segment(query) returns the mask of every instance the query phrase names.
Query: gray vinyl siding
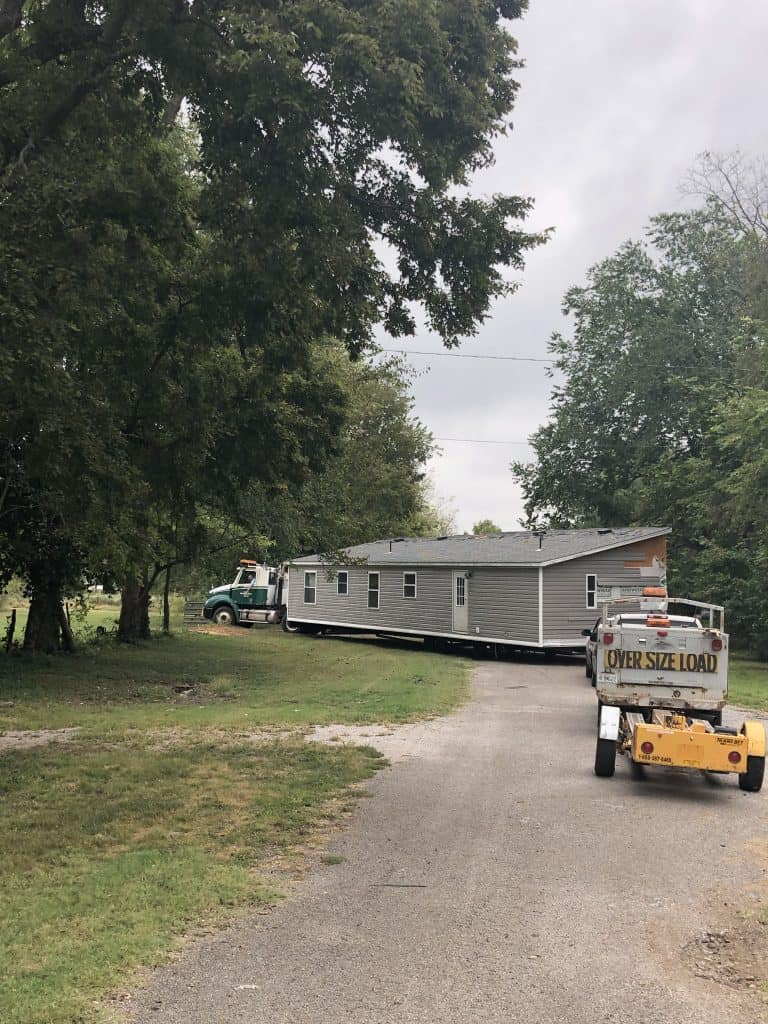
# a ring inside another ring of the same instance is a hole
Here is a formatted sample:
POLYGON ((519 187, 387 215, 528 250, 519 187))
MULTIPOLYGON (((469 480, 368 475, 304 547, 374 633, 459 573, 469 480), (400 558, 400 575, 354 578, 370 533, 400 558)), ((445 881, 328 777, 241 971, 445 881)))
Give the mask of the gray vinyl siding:
MULTIPOLYGON (((288 619, 368 626, 378 629, 405 629, 450 634, 453 630, 453 572, 463 570, 449 568, 427 569, 416 566, 370 569, 380 573, 379 609, 368 608, 368 568, 349 567, 348 595, 337 595, 336 579, 329 580, 327 570, 317 569, 316 604, 304 604, 304 568, 291 566, 288 605, 288 619), (403 597, 403 572, 416 572, 417 594, 415 599, 403 597)), ((469 631, 466 636, 534 643, 538 642, 538 569, 473 569, 467 583, 469 631)))
POLYGON ((586 609, 586 574, 596 574, 598 584, 619 586, 656 585, 660 580, 655 576, 641 576, 638 568, 626 568, 625 561, 643 556, 643 548, 641 544, 598 553, 543 568, 543 614, 544 642, 569 641, 583 642, 580 630, 593 626, 598 616, 598 609, 586 609))
POLYGON ((538 569, 474 569, 469 581, 469 634, 490 637, 494 639, 533 643, 538 643, 538 569))
POLYGON ((452 578, 450 570, 421 568, 417 566, 370 568, 380 574, 379 609, 368 608, 368 568, 348 567, 348 595, 338 595, 336 579, 329 580, 327 569, 317 568, 317 585, 316 604, 303 604, 304 568, 291 566, 289 572, 288 618, 307 621, 321 621, 386 629, 407 629, 437 632, 450 632, 452 628, 452 578), (403 597, 403 572, 415 572, 417 577, 417 595, 415 599, 403 597))

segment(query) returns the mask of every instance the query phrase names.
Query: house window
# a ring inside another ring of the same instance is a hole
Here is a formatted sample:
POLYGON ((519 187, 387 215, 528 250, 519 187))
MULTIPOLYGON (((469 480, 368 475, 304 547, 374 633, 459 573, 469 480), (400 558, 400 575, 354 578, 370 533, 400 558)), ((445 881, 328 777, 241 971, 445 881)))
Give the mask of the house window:
POLYGON ((465 592, 466 582, 464 576, 458 576, 456 579, 456 607, 463 607, 465 604, 465 592))
POLYGON ((305 571, 304 576, 304 603, 311 604, 316 604, 316 583, 317 575, 316 571, 305 571))
POLYGON ((598 605, 597 600, 597 576, 594 574, 586 574, 586 609, 596 609, 598 605))
POLYGON ((348 571, 339 571, 337 575, 337 594, 346 596, 348 593, 348 571))
POLYGON ((380 580, 378 572, 370 572, 368 575, 368 607, 374 609, 379 609, 379 602, 380 580))
POLYGON ((414 572, 405 572, 403 575, 403 597, 406 598, 415 599, 417 595, 417 574, 414 572))

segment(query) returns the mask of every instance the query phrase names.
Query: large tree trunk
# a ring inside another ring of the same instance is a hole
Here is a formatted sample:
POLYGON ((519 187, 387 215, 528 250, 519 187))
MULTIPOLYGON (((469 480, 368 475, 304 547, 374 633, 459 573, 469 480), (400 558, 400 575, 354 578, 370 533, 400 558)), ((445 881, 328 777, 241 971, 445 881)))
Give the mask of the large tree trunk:
POLYGON ((135 577, 130 577, 124 583, 121 593, 121 607, 118 628, 118 639, 128 642, 134 642, 150 638, 149 607, 151 596, 151 584, 146 577, 141 581, 135 577))
POLYGON ((61 593, 56 585, 41 585, 33 589, 23 644, 25 650, 55 653, 59 648, 61 623, 61 593))

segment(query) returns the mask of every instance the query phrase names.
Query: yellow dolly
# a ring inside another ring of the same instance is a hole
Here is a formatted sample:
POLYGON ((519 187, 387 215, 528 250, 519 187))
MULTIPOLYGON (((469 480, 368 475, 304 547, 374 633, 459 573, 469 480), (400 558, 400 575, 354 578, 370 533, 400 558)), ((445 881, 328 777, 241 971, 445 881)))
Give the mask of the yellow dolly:
POLYGON ((645 765, 690 768, 724 774, 737 774, 740 788, 749 792, 758 792, 762 787, 765 767, 766 737, 762 722, 746 721, 740 731, 711 725, 708 721, 688 718, 679 712, 654 709, 649 715, 603 704, 601 711, 595 762, 595 774, 607 778, 614 774, 616 753, 627 754, 634 763, 645 765))

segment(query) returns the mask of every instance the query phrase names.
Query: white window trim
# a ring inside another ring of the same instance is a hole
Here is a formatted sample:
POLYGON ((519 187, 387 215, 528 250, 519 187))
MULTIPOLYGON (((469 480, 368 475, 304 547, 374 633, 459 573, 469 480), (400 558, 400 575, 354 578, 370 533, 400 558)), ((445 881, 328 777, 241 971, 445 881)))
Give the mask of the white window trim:
POLYGON ((381 603, 381 581, 380 574, 377 570, 376 572, 369 572, 368 575, 367 606, 369 610, 379 610, 381 603), (375 592, 377 596, 377 602, 375 606, 371 605, 370 598, 372 592, 375 592), (377 584, 376 588, 371 588, 371 577, 373 576, 377 577, 377 584))
POLYGON ((597 597, 597 575, 593 573, 590 573, 585 575, 585 607, 589 610, 596 610, 598 606, 597 597), (590 587, 590 580, 595 581, 591 589, 590 587), (592 601, 590 604, 590 597, 592 601))
POLYGON ((418 590, 417 573, 413 571, 406 572, 403 572, 403 599, 414 600, 417 598, 418 590), (407 595, 405 591, 406 589, 406 576, 413 576, 413 595, 407 595))
POLYGON ((348 571, 344 570, 340 570, 337 574, 337 596, 349 596, 349 576, 348 571), (339 590, 339 582, 341 575, 345 575, 345 580, 346 588, 344 592, 339 590))
POLYGON ((315 605, 317 596, 317 571, 313 570, 309 570, 304 573, 303 603, 308 604, 315 605), (314 600, 308 601, 306 596, 308 588, 314 591, 314 600), (314 583, 312 586, 308 586, 307 579, 310 575, 314 577, 314 583))

